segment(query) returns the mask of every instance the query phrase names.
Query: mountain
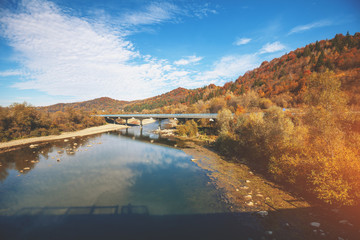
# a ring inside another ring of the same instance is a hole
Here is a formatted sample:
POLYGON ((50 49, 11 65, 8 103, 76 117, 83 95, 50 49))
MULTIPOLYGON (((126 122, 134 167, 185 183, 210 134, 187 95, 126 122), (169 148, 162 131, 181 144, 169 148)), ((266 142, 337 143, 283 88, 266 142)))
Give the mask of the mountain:
POLYGON ((134 112, 140 112, 145 109, 151 110, 154 109, 178 103, 184 103, 187 96, 194 90, 190 90, 183 88, 179 87, 179 88, 173 90, 169 92, 153 97, 142 100, 134 101, 130 103, 125 107, 125 111, 134 112))
POLYGON ((262 96, 267 97, 279 105, 288 104, 295 106, 302 103, 302 99, 303 95, 309 75, 314 72, 322 72, 328 69, 335 72, 342 82, 342 89, 348 93, 352 105, 360 104, 360 33, 356 33, 355 36, 338 34, 331 40, 324 40, 315 42, 284 55, 269 62, 265 61, 257 68, 239 77, 235 82, 225 84, 223 88, 227 91, 231 91, 238 95, 253 89, 262 96))
POLYGON ((265 61, 257 68, 246 73, 238 78, 233 82, 229 82, 221 86, 215 86, 214 84, 191 90, 179 88, 167 93, 135 103, 131 103, 124 108, 128 111, 135 111, 139 112, 145 109, 150 110, 181 103, 188 106, 200 100, 206 101, 215 97, 223 96, 229 92, 236 96, 241 95, 250 91, 255 91, 262 97, 268 98, 279 106, 284 107, 297 107, 303 103, 303 94, 306 89, 307 80, 312 73, 317 72, 323 72, 328 69, 335 72, 342 82, 342 89, 349 95, 349 104, 355 106, 360 107, 360 33, 355 33, 353 36, 349 34, 345 36, 341 34, 337 34, 333 39, 317 41, 284 55, 269 62, 265 61))
POLYGON ((54 105, 43 107, 39 107, 40 110, 45 110, 43 111, 51 112, 64 111, 64 109, 68 107, 78 109, 82 109, 86 111, 90 111, 94 110, 112 112, 117 112, 121 110, 125 105, 129 103, 128 101, 121 101, 117 100, 107 97, 103 97, 95 99, 81 102, 69 103, 59 103, 54 105))

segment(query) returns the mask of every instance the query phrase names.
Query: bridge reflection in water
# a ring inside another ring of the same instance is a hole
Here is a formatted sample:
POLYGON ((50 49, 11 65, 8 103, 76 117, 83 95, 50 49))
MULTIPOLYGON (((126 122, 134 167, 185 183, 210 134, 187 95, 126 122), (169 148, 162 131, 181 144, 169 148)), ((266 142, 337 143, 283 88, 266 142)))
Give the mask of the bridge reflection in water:
POLYGON ((165 119, 174 119, 178 120, 183 121, 194 119, 209 119, 209 121, 215 121, 215 119, 217 119, 218 114, 216 113, 204 113, 200 114, 121 114, 99 115, 93 115, 96 116, 103 117, 107 120, 112 120, 115 125, 117 119, 123 119, 126 121, 125 125, 128 125, 128 120, 131 119, 136 119, 140 120, 140 127, 144 126, 143 125, 142 121, 145 119, 153 119, 158 120, 159 124, 159 127, 161 127, 161 121, 165 119))

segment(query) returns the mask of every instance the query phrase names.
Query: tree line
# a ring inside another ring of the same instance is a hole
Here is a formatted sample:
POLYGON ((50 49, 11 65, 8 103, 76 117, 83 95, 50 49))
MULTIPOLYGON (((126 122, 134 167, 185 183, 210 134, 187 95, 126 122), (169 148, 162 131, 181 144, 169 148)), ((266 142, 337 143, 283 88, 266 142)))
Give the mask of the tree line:
POLYGON ((65 111, 49 112, 38 110, 34 107, 26 103, 15 103, 8 107, 0 107, 0 141, 6 141, 28 137, 34 137, 52 135, 57 135, 64 131, 71 131, 83 129, 89 127, 101 125, 105 123, 102 118, 94 117, 90 117, 97 112, 90 112, 79 109, 75 109, 68 107, 63 110, 65 111))

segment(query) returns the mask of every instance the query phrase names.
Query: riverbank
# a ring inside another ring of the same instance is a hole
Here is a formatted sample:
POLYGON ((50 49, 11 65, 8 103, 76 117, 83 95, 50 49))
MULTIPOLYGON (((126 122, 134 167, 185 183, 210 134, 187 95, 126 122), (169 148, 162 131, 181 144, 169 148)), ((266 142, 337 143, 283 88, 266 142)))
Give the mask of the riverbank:
POLYGON ((208 171, 208 175, 217 189, 221 190, 223 194, 222 198, 231 205, 231 211, 235 214, 250 212, 258 216, 263 225, 267 231, 263 234, 268 235, 269 239, 353 239, 360 234, 360 227, 355 214, 352 215, 342 210, 329 208, 308 202, 303 199, 288 192, 248 167, 245 162, 233 162, 225 159, 205 145, 200 142, 187 141, 185 146, 182 150, 193 157, 192 161, 196 163, 199 167, 208 171))
MULTIPOLYGON (((27 138, 8 141, 9 142, 0 142, 0 153, 14 150, 25 146, 31 144, 37 144, 46 142, 59 140, 76 137, 80 137, 92 135, 101 133, 123 129, 129 126, 114 124, 107 124, 100 126, 92 127, 76 131, 70 132, 64 132, 59 135, 53 135, 38 137, 27 138)), ((150 119, 146 119, 142 121, 144 125, 155 122, 155 120, 150 119)))

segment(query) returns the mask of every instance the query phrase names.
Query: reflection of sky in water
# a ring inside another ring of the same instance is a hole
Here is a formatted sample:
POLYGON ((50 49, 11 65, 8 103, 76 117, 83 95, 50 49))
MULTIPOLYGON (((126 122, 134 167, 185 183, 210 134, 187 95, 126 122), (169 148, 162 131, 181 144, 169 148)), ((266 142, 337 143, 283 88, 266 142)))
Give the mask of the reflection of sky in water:
MULTIPOLYGON (((224 207, 218 200, 217 193, 208 183, 209 179, 202 170, 189 160, 192 158, 180 150, 138 141, 115 134, 104 134, 97 137, 90 138, 80 146, 74 155, 61 154, 57 152, 72 145, 75 141, 80 143, 80 139, 72 140, 65 146, 60 145, 47 148, 46 153, 39 154, 43 149, 36 150, 39 162, 29 171, 25 174, 21 174, 8 164, 8 177, 0 183, 0 209, 20 209, 26 207, 64 207, 87 206, 121 206, 129 204, 147 206, 151 214, 211 213, 224 211, 224 207), (58 157, 61 161, 57 162, 58 157)), ((18 161, 23 161, 28 157, 28 153, 20 154, 0 154, 0 161, 5 164, 15 160, 10 158, 16 157, 18 161)))

